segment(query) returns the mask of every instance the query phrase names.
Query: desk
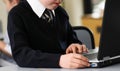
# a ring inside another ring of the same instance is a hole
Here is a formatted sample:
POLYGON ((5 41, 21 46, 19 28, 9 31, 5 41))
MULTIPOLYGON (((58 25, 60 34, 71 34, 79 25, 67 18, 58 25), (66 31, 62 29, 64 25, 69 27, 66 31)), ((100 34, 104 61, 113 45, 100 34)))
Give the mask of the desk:
POLYGON ((116 64, 114 65, 102 68, 92 68, 78 69, 69 69, 55 68, 23 68, 16 66, 12 66, 0 67, 0 71, 120 71, 120 64, 116 64))
POLYGON ((0 66, 10 66, 17 65, 12 63, 11 63, 5 60, 0 58, 0 66))

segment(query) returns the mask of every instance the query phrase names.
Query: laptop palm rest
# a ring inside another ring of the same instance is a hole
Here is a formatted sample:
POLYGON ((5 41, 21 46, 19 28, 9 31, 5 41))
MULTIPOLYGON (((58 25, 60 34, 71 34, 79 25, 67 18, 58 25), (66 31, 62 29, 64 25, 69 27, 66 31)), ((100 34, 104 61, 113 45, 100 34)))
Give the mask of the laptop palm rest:
POLYGON ((88 53, 82 54, 89 59, 89 62, 99 62, 97 58, 99 48, 94 48, 96 49, 90 49, 88 53))
POLYGON ((94 48, 96 49, 90 49, 88 53, 83 54, 84 56, 88 58, 91 65, 90 67, 101 67, 110 65, 116 63, 115 61, 118 61, 120 59, 120 55, 112 57, 104 57, 104 59, 103 60, 99 60, 97 59, 99 48, 94 48))

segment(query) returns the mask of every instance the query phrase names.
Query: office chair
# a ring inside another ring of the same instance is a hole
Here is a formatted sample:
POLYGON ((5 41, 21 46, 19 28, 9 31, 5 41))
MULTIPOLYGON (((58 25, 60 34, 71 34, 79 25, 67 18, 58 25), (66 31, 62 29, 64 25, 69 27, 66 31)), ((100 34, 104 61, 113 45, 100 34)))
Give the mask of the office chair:
POLYGON ((85 44, 88 49, 94 49, 95 47, 94 39, 93 34, 87 27, 81 26, 74 26, 73 29, 75 31, 78 38, 83 44, 85 44))

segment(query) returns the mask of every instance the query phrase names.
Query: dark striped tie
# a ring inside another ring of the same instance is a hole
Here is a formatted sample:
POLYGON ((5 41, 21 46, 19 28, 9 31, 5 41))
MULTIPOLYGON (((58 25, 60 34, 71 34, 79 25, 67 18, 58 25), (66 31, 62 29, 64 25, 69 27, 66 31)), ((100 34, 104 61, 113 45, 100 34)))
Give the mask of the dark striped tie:
POLYGON ((42 17, 42 18, 46 20, 46 22, 50 23, 51 22, 53 21, 54 16, 52 11, 48 9, 46 9, 43 14, 42 17))

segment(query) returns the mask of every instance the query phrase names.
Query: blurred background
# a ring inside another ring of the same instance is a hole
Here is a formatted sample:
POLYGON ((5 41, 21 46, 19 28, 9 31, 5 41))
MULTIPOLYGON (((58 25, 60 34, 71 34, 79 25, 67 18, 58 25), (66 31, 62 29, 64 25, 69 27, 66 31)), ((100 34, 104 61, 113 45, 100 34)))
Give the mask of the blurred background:
MULTIPOLYGON (((102 22, 104 11, 105 0, 63 0, 63 3, 61 4, 67 12, 68 13, 70 18, 70 22, 72 26, 85 26, 89 28, 93 33, 95 41, 95 46, 98 47, 99 43, 99 39, 100 35, 102 22)), ((7 12, 4 4, 2 0, 0 0, 0 36, 5 33, 7 26, 7 12)))

